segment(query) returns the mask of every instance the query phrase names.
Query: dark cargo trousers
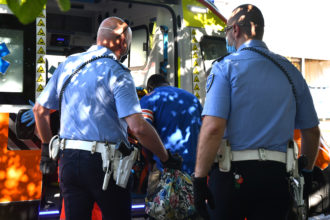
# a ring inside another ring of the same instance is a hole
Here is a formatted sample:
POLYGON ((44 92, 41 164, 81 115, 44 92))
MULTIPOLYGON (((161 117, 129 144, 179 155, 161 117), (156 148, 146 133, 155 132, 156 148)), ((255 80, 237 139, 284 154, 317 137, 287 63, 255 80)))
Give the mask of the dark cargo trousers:
POLYGON ((292 198, 290 194, 289 187, 288 175, 286 172, 286 165, 282 163, 270 161, 242 161, 238 162, 232 162, 232 168, 230 172, 220 172, 217 163, 212 168, 209 181, 209 185, 214 197, 216 206, 214 210, 208 209, 212 220, 243 220, 247 217, 247 220, 283 220, 287 218, 292 202, 292 198))
POLYGON ((103 191, 102 189, 104 174, 102 167, 101 153, 96 153, 92 154, 88 151, 68 149, 65 149, 61 154, 59 165, 60 189, 64 199, 66 219, 69 220, 90 220, 94 202, 96 202, 102 211, 103 220, 127 220, 131 219, 131 195, 129 190, 117 186, 111 177, 107 190, 103 191))

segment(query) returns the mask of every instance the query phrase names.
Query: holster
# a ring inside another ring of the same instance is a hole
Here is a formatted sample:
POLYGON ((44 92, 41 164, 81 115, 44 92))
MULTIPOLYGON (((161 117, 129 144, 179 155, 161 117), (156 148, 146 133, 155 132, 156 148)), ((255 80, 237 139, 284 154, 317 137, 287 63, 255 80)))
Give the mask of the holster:
POLYGON ((103 169, 106 173, 104 179, 103 190, 106 190, 110 176, 111 176, 112 173, 112 176, 117 185, 123 188, 126 188, 133 165, 137 157, 138 153, 138 149, 134 147, 134 149, 129 155, 124 157, 121 152, 112 145, 113 146, 107 146, 103 149, 106 149, 101 153, 103 164, 103 169))
POLYGON ((288 143, 287 152, 287 159, 286 168, 289 175, 290 184, 292 193, 293 193, 294 200, 298 210, 298 214, 301 218, 302 219, 307 219, 305 209, 305 202, 303 198, 303 192, 304 184, 305 184, 303 176, 299 173, 298 164, 298 153, 299 153, 297 144, 292 140, 288 143))
POLYGON ((228 141, 226 140, 222 140, 220 147, 219 146, 218 151, 216 157, 215 162, 218 162, 219 166, 219 170, 223 172, 229 172, 231 168, 231 148, 228 141))
MULTIPOLYGON (((117 174, 115 178, 116 182, 116 186, 117 185, 123 188, 126 188, 130 175, 133 165, 136 160, 138 153, 138 149, 136 148, 134 148, 130 155, 127 156, 120 159, 119 162, 117 170, 117 174)), ((114 174, 115 176, 115 173, 114 174)))
POLYGON ((292 174, 295 178, 299 177, 298 166, 298 156, 299 152, 297 144, 292 140, 290 140, 287 146, 287 150, 286 165, 286 169, 288 173, 292 173, 292 174))
POLYGON ((54 135, 56 136, 53 136, 49 143, 49 157, 55 161, 57 161, 59 157, 60 145, 60 140, 59 135, 54 135))

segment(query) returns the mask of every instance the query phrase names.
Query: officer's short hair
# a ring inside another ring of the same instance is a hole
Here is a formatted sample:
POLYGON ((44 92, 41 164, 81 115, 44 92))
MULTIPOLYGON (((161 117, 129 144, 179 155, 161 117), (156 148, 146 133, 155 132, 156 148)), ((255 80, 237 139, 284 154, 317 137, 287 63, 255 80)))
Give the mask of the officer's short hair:
POLYGON ((165 84, 169 84, 169 83, 165 77, 163 75, 159 74, 155 74, 151 76, 150 76, 147 82, 147 91, 150 92, 154 90, 154 88, 158 87, 165 84))
POLYGON ((262 40, 264 32, 264 19, 262 14, 260 10, 255 6, 251 4, 243 4, 234 9, 232 13, 233 16, 229 19, 231 24, 235 24, 235 23, 239 25, 241 30, 248 35, 248 36, 254 38, 252 39, 262 40))

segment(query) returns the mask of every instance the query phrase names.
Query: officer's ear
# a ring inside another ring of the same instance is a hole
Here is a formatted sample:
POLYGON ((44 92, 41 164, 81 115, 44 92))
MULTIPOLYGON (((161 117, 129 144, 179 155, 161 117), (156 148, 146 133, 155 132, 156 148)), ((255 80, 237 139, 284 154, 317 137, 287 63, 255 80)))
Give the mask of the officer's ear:
POLYGON ((237 39, 242 32, 241 33, 241 28, 240 27, 237 23, 233 25, 233 33, 236 39, 237 39))
POLYGON ((121 47, 124 48, 125 48, 125 51, 128 47, 128 43, 126 37, 125 36, 121 38, 121 47))

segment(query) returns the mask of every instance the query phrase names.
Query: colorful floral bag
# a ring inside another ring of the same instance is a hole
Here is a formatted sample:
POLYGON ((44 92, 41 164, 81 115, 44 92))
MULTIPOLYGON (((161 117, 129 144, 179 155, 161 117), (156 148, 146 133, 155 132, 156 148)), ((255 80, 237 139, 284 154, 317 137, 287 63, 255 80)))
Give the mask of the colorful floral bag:
POLYGON ((145 211, 149 216, 158 220, 167 220, 171 219, 175 220, 184 219, 195 214, 195 210, 193 198, 193 186, 191 178, 187 173, 184 173, 179 170, 169 169, 165 168, 160 178, 153 180, 151 184, 149 183, 147 195, 145 201, 146 205, 145 211))

